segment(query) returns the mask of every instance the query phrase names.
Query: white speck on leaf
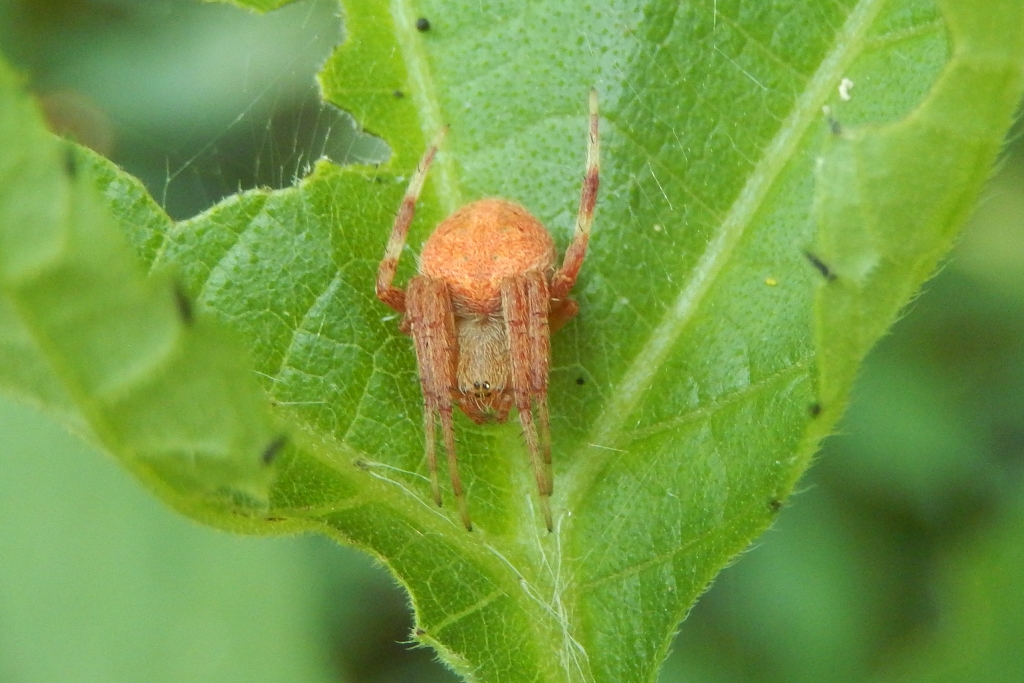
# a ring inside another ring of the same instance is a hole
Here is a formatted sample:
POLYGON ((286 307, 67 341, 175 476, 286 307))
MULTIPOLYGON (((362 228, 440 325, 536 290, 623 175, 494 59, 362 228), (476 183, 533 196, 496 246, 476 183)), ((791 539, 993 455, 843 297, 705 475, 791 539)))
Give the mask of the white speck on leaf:
POLYGON ((851 99, 850 90, 854 87, 854 82, 848 78, 843 78, 838 87, 839 96, 844 101, 848 101, 851 99))

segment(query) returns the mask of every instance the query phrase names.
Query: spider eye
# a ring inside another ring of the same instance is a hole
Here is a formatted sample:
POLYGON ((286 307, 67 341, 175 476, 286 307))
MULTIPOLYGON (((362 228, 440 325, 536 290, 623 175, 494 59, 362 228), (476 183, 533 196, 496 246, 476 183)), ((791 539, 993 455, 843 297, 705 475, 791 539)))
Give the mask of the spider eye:
POLYGON ((480 386, 480 382, 476 381, 478 382, 474 382, 474 385, 473 385, 475 389, 479 389, 481 385, 480 386))
POLYGON ((483 389, 489 391, 490 389, 490 383, 485 381, 483 384, 483 389))

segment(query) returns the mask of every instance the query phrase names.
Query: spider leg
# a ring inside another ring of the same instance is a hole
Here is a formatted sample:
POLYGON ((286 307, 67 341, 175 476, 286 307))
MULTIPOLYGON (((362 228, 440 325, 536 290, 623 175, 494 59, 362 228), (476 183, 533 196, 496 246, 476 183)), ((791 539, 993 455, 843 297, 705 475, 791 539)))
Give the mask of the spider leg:
POLYGON ((546 397, 549 359, 548 298, 547 286, 540 273, 533 272, 520 276, 509 277, 502 282, 502 304, 509 340, 513 392, 537 485, 546 526, 550 532, 553 528, 549 501, 552 490, 550 443, 546 397), (539 439, 533 413, 533 401, 537 404, 541 435, 539 439))
POLYGON ((406 301, 406 318, 413 337, 424 400, 424 422, 426 442, 426 453, 435 503, 440 507, 442 503, 437 474, 435 435, 435 420, 439 420, 453 488, 460 516, 466 529, 471 531, 472 527, 458 469, 453 426, 451 397, 456 375, 457 340, 454 317, 447 286, 443 281, 423 276, 416 276, 410 280, 406 301))
MULTIPOLYGON (((424 405, 424 420, 425 448, 434 502, 439 508, 443 505, 437 473, 437 467, 435 437, 435 430, 437 417, 433 408, 431 408, 429 403, 425 398, 424 405)), ((424 374, 421 369, 421 384, 425 384, 424 374)))
POLYGON ((406 306, 406 292, 392 285, 398 262, 405 244, 409 228, 414 216, 416 203, 423 187, 428 170, 447 131, 447 127, 443 127, 439 132, 421 159, 411 179, 395 219, 383 259, 379 266, 376 284, 376 294, 379 299, 399 313, 404 313, 406 306))
POLYGON ((587 153, 586 170, 581 192, 581 200, 575 228, 573 241, 567 250, 561 268, 554 274, 551 284, 551 296, 559 301, 567 295, 574 285, 585 255, 591 229, 598 191, 600 166, 599 159, 600 153, 598 123, 598 98, 596 89, 591 89, 589 97, 589 141, 587 153))
POLYGON ((578 303, 572 299, 565 298, 552 303, 552 309, 549 318, 549 324, 550 332, 553 333, 560 329, 579 312, 579 308, 578 303))
POLYGON ((551 446, 547 395, 550 359, 550 332, 549 325, 550 297, 547 284, 543 276, 538 271, 531 271, 524 275, 527 296, 529 345, 531 356, 530 368, 531 372, 530 391, 537 408, 540 431, 540 440, 549 496, 553 488, 553 479, 551 473, 551 446))

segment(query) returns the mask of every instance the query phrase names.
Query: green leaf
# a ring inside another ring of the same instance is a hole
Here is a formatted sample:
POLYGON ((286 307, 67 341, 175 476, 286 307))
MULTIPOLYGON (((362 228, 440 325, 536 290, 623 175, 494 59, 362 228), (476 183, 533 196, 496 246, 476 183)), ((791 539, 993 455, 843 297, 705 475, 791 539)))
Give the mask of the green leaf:
MULTIPOLYGON (((280 455, 264 523, 251 516, 247 528, 262 532, 318 529, 378 555, 408 589, 417 615, 417 640, 433 645, 456 671, 479 681, 644 681, 654 679, 679 621, 718 571, 766 527, 844 406, 858 363, 945 252, 988 172, 1022 89, 1022 9, 1016 1, 943 3, 944 17, 925 0, 745 4, 711 0, 698 4, 624 2, 601 8, 531 4, 458 3, 351 2, 346 8, 346 40, 320 74, 324 95, 390 144, 393 156, 381 167, 320 165, 292 190, 244 192, 191 220, 171 225, 137 185, 98 159, 87 169, 151 270, 175 273, 197 305, 198 321, 220 320, 239 334, 295 445, 280 455), (444 215, 472 199, 495 194, 520 201, 545 223, 563 249, 572 231, 585 153, 586 91, 595 84, 602 96, 603 184, 590 252, 575 292, 582 313, 553 339, 551 386, 556 531, 545 533, 518 427, 458 424, 460 465, 477 531, 465 533, 452 509, 432 506, 423 453, 421 400, 411 344, 373 294, 374 275, 395 210, 426 141, 446 122, 452 130, 427 183, 398 280, 414 272, 413 253, 444 215), (418 16, 430 19, 430 31, 415 30, 418 16)), ((37 400, 50 403, 48 390, 94 423, 93 408, 53 370, 30 389, 37 400)), ((230 511, 207 520, 238 527, 230 511)))
MULTIPOLYGON (((45 131, 33 102, 6 67, 0 64, 0 174, 0 358, 0 375, 6 388, 52 409, 82 435, 110 450, 143 479, 187 510, 199 516, 233 514, 249 507, 258 510, 266 506, 271 473, 263 461, 268 447, 278 439, 266 402, 237 342, 214 320, 194 319, 190 304, 168 276, 145 276, 108 211, 125 208, 115 200, 105 207, 92 179, 82 168, 83 156, 45 131)), ((116 184, 108 184, 108 201, 115 190, 116 184)))
POLYGON ((816 334, 823 399, 829 404, 842 404, 862 358, 949 249, 963 221, 967 218, 1002 139, 989 132, 1004 130, 1020 96, 1021 62, 1011 56, 1024 52, 1024 35, 1020 30, 1023 9, 1007 4, 1008 16, 980 11, 965 3, 949 3, 944 12, 955 47, 954 56, 921 106, 902 121, 882 126, 866 125, 833 136, 825 145, 818 171, 814 210, 818 223, 817 250, 833 269, 836 279, 819 288, 816 298, 816 334), (957 153, 936 153, 953 148, 957 153))

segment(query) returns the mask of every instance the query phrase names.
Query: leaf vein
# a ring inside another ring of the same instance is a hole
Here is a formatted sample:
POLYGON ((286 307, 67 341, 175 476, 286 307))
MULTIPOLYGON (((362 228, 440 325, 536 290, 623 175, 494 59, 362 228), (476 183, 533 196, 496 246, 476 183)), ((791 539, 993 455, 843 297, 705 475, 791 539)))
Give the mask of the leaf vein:
MULTIPOLYGON (((634 137, 628 134, 626 127, 620 125, 613 119, 605 117, 619 136, 630 143, 633 149, 641 150, 653 177, 657 180, 654 170, 655 165, 698 204, 717 219, 722 219, 723 215, 721 211, 713 206, 703 197, 690 187, 686 181, 676 172, 667 166, 634 137)), ((630 173, 630 181, 639 181, 639 174, 630 173)))
POLYGON ((806 79, 808 75, 801 72, 794 66, 784 59, 768 46, 751 34, 736 20, 722 12, 718 12, 717 17, 736 31, 746 40, 757 47, 773 61, 801 79, 806 79))
POLYGON ((476 602, 472 605, 460 611, 450 615, 436 624, 425 628, 431 635, 436 635, 446 628, 476 612, 479 611, 500 597, 508 597, 503 589, 498 588, 476 602))
POLYGON ((716 400, 704 404, 687 412, 682 413, 669 420, 641 429, 633 431, 630 435, 631 441, 655 435, 668 429, 676 427, 707 417, 740 401, 755 395, 773 386, 781 381, 806 371, 811 359, 807 357, 779 371, 766 376, 757 382, 748 385, 742 389, 725 395, 716 400))
POLYGON ((584 592, 613 581, 623 579, 642 572, 647 569, 670 561, 677 555, 708 539, 714 535, 727 531, 736 526, 749 523, 749 518, 739 515, 731 518, 728 522, 711 527, 704 532, 690 539, 686 542, 673 550, 654 556, 647 560, 585 583, 581 584, 578 590, 584 592))
POLYGON ((274 382, 284 380, 281 376, 288 364, 300 332, 306 331, 306 324, 310 319, 315 311, 319 311, 321 306, 329 297, 333 296, 337 288, 341 283, 341 274, 337 272, 328 284, 320 294, 316 296, 304 313, 300 321, 293 328, 277 371, 273 374, 274 382))

